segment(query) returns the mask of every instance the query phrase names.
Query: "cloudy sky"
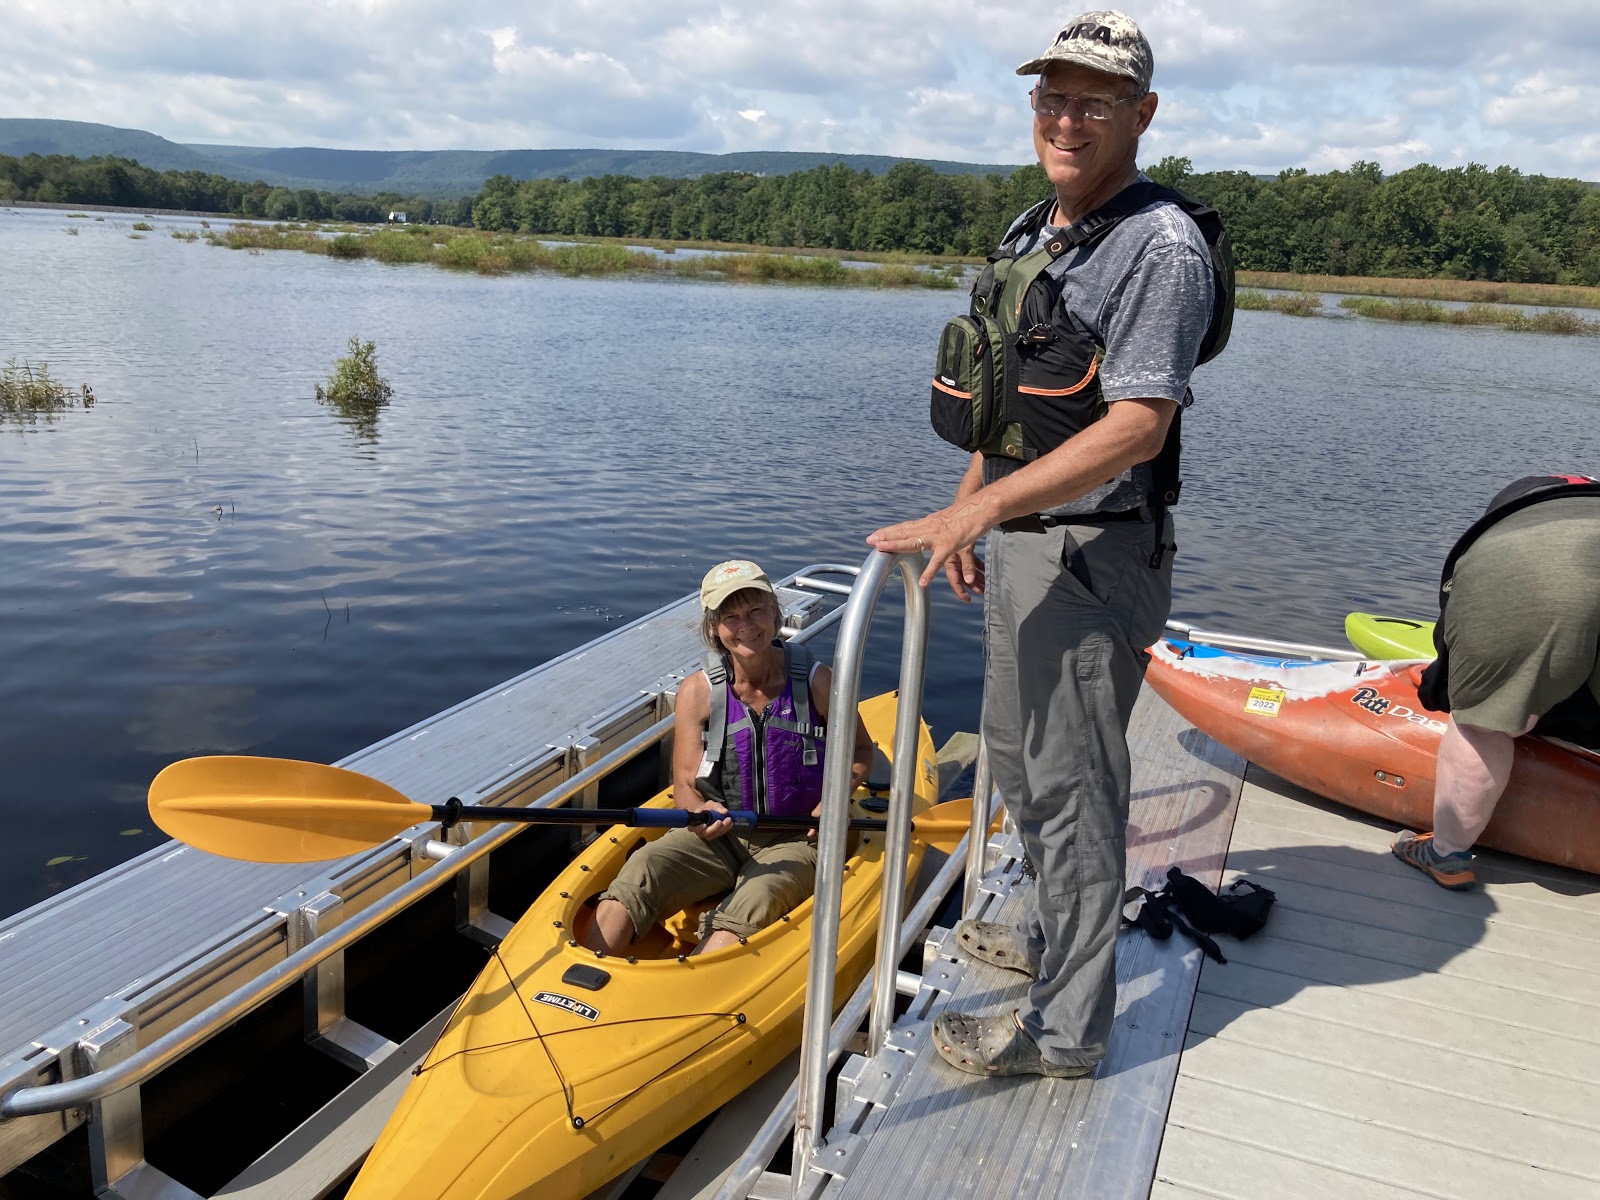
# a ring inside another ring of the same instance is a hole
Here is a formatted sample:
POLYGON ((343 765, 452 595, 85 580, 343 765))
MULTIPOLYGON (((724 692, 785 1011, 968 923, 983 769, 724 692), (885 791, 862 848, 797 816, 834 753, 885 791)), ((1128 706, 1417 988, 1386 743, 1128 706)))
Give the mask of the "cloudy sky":
MULTIPOLYGON (((384 149, 617 147, 720 151, 770 149, 858 152, 997 163, 1030 161, 1025 90, 1013 67, 1042 51, 1074 9, 968 0, 785 0, 779 4, 688 0, 280 0, 0 0, 0 116, 66 118, 142 128, 178 141, 384 149)), ((1333 169, 1364 158, 1393 171, 1419 162, 1507 164, 1527 171, 1600 180, 1600 0, 1206 0, 1129 0, 1124 9, 1141 22, 1154 47, 1161 107, 1142 156, 1188 155, 1198 169, 1333 169)))

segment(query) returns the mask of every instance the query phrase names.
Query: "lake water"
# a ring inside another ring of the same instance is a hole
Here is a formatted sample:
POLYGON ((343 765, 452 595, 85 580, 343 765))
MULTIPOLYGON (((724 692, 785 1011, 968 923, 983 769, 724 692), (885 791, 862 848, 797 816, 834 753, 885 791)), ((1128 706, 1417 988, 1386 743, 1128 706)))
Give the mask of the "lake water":
MULTIPOLYGON (((9 831, 0 851, 0 915, 18 909, 159 843, 143 807, 148 780, 171 760, 201 753, 254 753, 332 761, 692 591, 711 562, 752 556, 778 575, 817 561, 860 562, 867 531, 947 502, 964 460, 927 427, 926 400, 934 340, 961 293, 770 287, 638 278, 484 277, 291 253, 248 254, 170 238, 197 223, 158 216, 144 239, 130 238, 135 215, 69 221, 65 212, 0 210, 0 359, 47 360, 55 377, 93 386, 97 405, 32 423, 0 420, 0 807, 9 831), (395 398, 368 430, 315 403, 314 389, 354 335, 373 340, 395 398)), ((1239 312, 1230 351, 1198 373, 1189 417, 1174 615, 1206 625, 1340 645, 1343 614, 1355 607, 1430 617, 1438 566, 1450 540, 1505 481, 1530 472, 1600 468, 1596 421, 1600 341, 1239 312)), ((976 726, 981 675, 977 608, 957 604, 936 587, 927 712, 937 740, 976 726)), ((897 661, 898 605, 885 606, 865 685, 890 687, 897 661)))

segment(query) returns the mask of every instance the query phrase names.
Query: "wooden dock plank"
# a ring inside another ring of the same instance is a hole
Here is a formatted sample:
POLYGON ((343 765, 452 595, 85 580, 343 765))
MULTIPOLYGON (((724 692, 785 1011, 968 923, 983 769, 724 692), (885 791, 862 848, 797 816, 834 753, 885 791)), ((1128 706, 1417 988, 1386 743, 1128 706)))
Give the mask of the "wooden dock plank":
POLYGON ((1417 884, 1426 882, 1411 872, 1401 876, 1368 859, 1369 869, 1352 870, 1347 864, 1350 856, 1344 845, 1331 838, 1320 844, 1276 845, 1277 834, 1253 820, 1256 808, 1241 814, 1235 826, 1232 852, 1237 856, 1247 851, 1268 852, 1275 872, 1302 882, 1345 889, 1357 894, 1453 916, 1471 916, 1495 924, 1562 934, 1594 940, 1600 939, 1600 912, 1538 902, 1500 890, 1481 888, 1454 894, 1435 887, 1418 888, 1417 884))
MULTIPOLYGON (((1338 1198, 1357 1193, 1355 1180, 1407 1188, 1416 1193, 1459 1200, 1593 1200, 1597 1190, 1592 1180, 1541 1170, 1517 1162, 1393 1129, 1372 1119, 1342 1115, 1194 1077, 1185 1068, 1173 1097, 1168 1126, 1176 1126, 1339 1173, 1342 1182, 1323 1188, 1306 1185, 1299 1166, 1283 1175, 1281 1184, 1252 1194, 1283 1200, 1320 1194, 1338 1198)), ((1221 1156, 1210 1165, 1218 1174, 1195 1177, 1227 1188, 1236 1167, 1232 1156, 1221 1156)), ((1157 1175, 1181 1184, 1189 1178, 1177 1161, 1164 1158, 1157 1175)))
MULTIPOLYGON (((1366 1072, 1356 1063, 1329 1063, 1265 1047, 1259 1040, 1222 1039, 1191 1035, 1184 1052, 1184 1077, 1278 1101, 1283 1109, 1306 1109, 1345 1118, 1455 1148, 1537 1169, 1600 1181, 1600 1141, 1595 1130, 1531 1115, 1514 1106, 1480 1102, 1477 1078, 1447 1056, 1404 1055, 1384 1074, 1366 1072), (1407 1070, 1433 1074, 1437 1086, 1423 1088, 1397 1077, 1407 1070)), ((1511 1097, 1529 1095, 1537 1089, 1524 1080, 1511 1097)))
POLYGON ((1600 1131, 1600 1085, 1591 1080, 1529 1070, 1525 1065, 1473 1054, 1465 1045, 1443 1043, 1424 1012, 1422 1020, 1398 1006, 1392 1022, 1378 1029, 1325 1021, 1281 1009, 1253 1006, 1210 994, 1198 994, 1190 1018, 1191 1035, 1244 1044, 1371 1076, 1415 1085, 1426 1091, 1468 1089, 1482 1106, 1580 1127, 1592 1133, 1600 1131), (1449 1064, 1450 1070, 1419 1070, 1419 1064, 1449 1064))
POLYGON ((1417 1191, 1322 1164, 1181 1124, 1177 1115, 1168 1127, 1152 1198, 1205 1196, 1229 1200, 1289 1200, 1304 1197, 1325 1197, 1329 1200, 1416 1200, 1417 1191))
POLYGON ((1438 972, 1436 963, 1397 963, 1283 939, 1259 936, 1243 943, 1227 943, 1228 964, 1244 963, 1293 977, 1298 987, 1328 986, 1368 988, 1376 993, 1465 1014, 1510 1020, 1531 1029, 1600 1045, 1600 1028, 1596 1028, 1593 1006, 1527 991, 1516 993, 1514 1017, 1508 1014, 1506 989, 1486 988, 1480 982, 1438 972))
POLYGON ((1310 985, 1305 980, 1252 966, 1233 958, 1225 968, 1206 968, 1201 998, 1309 1018, 1338 1028, 1324 1034, 1334 1046, 1352 1031, 1385 1030, 1384 1036, 1409 1041, 1433 1051, 1463 1055, 1482 1061, 1505 1064, 1548 1077, 1585 1081, 1600 1079, 1600 1044, 1527 1027, 1501 1014, 1489 1016, 1461 1012, 1382 993, 1372 988, 1310 985))
MULTIPOLYGON (((1266 822, 1280 829, 1331 836, 1349 845, 1386 851, 1398 826, 1322 799, 1280 780, 1271 785, 1289 790, 1275 794, 1265 789, 1276 777, 1251 769, 1259 790, 1242 803, 1241 820, 1266 822)), ((1479 877, 1493 896, 1498 890, 1564 908, 1600 913, 1600 877, 1491 851, 1479 852, 1479 877)))
POLYGON ((1330 806, 1251 768, 1241 796, 1227 871, 1275 887, 1280 899, 1265 930, 1246 942, 1223 939, 1228 966, 1207 963, 1201 975, 1156 1176, 1162 1186, 1217 1197, 1295 1196, 1600 1197, 1600 988, 1600 880, 1502 855, 1482 855, 1484 888, 1464 894, 1439 890, 1387 852, 1394 827, 1330 806))
MULTIPOLYGON (((1600 964, 1583 965, 1583 956, 1589 941, 1579 934, 1499 924, 1479 912, 1450 911, 1414 905, 1408 901, 1362 895, 1343 887, 1326 886, 1297 880, 1295 864, 1285 863, 1269 871, 1229 869, 1225 881, 1247 876, 1271 887, 1278 896, 1274 916, 1289 912, 1325 917, 1367 929, 1449 943, 1513 959, 1566 964, 1579 973, 1594 976, 1600 964)), ((1418 873, 1410 881, 1414 892, 1442 890, 1418 873)), ((1592 985, 1600 985, 1600 978, 1592 978, 1592 985)))

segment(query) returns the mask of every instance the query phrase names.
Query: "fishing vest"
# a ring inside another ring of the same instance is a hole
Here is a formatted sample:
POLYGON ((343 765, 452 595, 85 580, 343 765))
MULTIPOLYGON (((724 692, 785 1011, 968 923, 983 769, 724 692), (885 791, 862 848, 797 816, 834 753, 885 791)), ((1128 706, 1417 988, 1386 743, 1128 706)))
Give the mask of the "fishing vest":
POLYGON ((1469 548, 1494 525, 1512 514, 1546 501, 1584 495, 1600 495, 1600 479, 1582 475, 1539 475, 1520 478, 1504 488, 1491 499, 1484 513, 1456 542, 1447 555, 1442 571, 1439 592, 1439 617, 1434 629, 1435 660, 1423 671, 1417 692, 1424 707, 1437 712, 1450 712, 1448 689, 1449 656, 1444 637, 1444 614, 1450 595, 1456 563, 1469 548))
POLYGON ((813 723, 809 681, 813 659, 806 647, 784 644, 786 684, 764 714, 757 714, 740 701, 730 684, 730 666, 721 654, 708 651, 702 663, 711 685, 710 716, 703 738, 704 753, 696 784, 705 799, 723 804, 728 810, 750 809, 763 816, 808 816, 821 800, 826 727, 813 723))
MULTIPOLYGON (((940 338, 929 412, 936 433, 964 450, 983 454, 983 481, 987 485, 1056 448, 1107 413, 1096 373, 1105 347, 1069 323, 1060 283, 1045 268, 1067 253, 1100 240, 1126 218, 1158 199, 1176 204, 1196 223, 1210 251, 1214 286, 1213 311, 1196 365, 1212 360, 1225 347, 1230 336, 1234 303, 1234 260, 1228 235, 1217 211, 1162 185, 1140 180, 1033 251, 1018 255, 1017 246, 1045 225, 1057 202, 1054 195, 1032 207, 1017 221, 974 285, 969 313, 949 320, 940 338)), ((1175 505, 1180 491, 1181 408, 1174 415, 1163 447, 1150 464, 1154 483, 1148 501, 1153 509, 1175 505)))

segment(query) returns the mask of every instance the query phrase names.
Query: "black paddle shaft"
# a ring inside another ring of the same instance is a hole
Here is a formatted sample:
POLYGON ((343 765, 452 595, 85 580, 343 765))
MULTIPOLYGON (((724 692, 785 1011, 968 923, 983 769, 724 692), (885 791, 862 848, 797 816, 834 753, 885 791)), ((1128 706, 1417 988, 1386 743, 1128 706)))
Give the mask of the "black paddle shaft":
MULTIPOLYGON (((546 808, 470 806, 453 797, 444 804, 431 806, 432 814, 446 829, 461 821, 478 821, 547 824, 618 825, 643 828, 673 828, 706 825, 725 818, 723 814, 705 810, 690 811, 676 808, 546 808)), ((748 810, 735 810, 724 814, 737 828, 750 831, 758 829, 795 830, 816 829, 819 823, 817 818, 761 815, 748 810)), ((852 818, 848 825, 852 830, 887 831, 886 820, 871 818, 852 818)))

